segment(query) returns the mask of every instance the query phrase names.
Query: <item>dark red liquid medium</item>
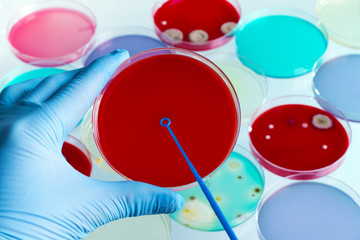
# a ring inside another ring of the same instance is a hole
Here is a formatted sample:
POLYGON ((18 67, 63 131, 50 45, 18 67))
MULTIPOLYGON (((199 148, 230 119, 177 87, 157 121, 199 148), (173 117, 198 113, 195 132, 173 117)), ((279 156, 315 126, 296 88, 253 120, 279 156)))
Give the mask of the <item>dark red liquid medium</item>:
POLYGON ((201 176, 205 177, 214 171, 225 159, 231 151, 236 138, 239 123, 237 109, 232 96, 227 86, 221 77, 213 70, 203 63, 190 57, 172 54, 165 54, 145 58, 132 63, 118 74, 107 87, 101 99, 98 115, 97 126, 99 146, 108 163, 121 174, 130 179, 145 182, 164 187, 177 187, 192 183, 195 180, 186 162, 167 129, 159 124, 163 117, 171 118, 170 126, 177 137, 184 150, 201 176))
MULTIPOLYGON (((254 121, 250 135, 252 145, 256 149, 258 157, 275 165, 282 168, 299 171, 306 171, 320 169, 327 167, 333 164, 344 155, 349 145, 349 138, 344 128, 338 120, 328 113, 320 109, 304 105, 290 104, 275 107, 263 113, 254 121), (312 124, 312 117, 317 114, 322 114, 328 116, 332 122, 332 126, 327 129, 319 129, 312 124)), ((268 169, 272 171, 278 172, 276 169, 268 169)), ((269 168, 269 164, 264 166, 269 168)))
POLYGON ((65 158, 70 165, 75 169, 81 173, 87 176, 90 176, 92 167, 91 162, 91 160, 77 147, 69 143, 65 142, 64 143, 62 149, 62 153, 65 158))

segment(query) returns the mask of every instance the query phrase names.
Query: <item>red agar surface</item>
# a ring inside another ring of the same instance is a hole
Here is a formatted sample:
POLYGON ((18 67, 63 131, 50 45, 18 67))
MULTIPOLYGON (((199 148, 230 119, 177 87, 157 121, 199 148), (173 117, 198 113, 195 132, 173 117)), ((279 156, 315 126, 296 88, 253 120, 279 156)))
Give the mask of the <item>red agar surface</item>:
POLYGON ((272 108, 262 114, 254 121, 250 135, 251 142, 256 151, 261 155, 260 160, 264 159, 280 167, 292 170, 303 171, 320 169, 331 165, 344 155, 349 145, 349 138, 344 128, 338 120, 328 113, 320 109, 310 106, 293 104, 283 105, 272 108), (317 114, 327 115, 331 119, 332 125, 329 129, 319 129, 312 124, 312 117, 317 114))
POLYGON ((181 30, 184 35, 184 41, 189 41, 188 35, 194 30, 203 30, 207 32, 209 36, 209 41, 220 37, 224 35, 221 31, 221 25, 227 22, 238 22, 240 18, 239 14, 232 4, 225 0, 171 0, 164 3, 156 12, 154 16, 155 25, 163 32, 168 29, 173 28, 181 30))
POLYGON ((81 173, 87 176, 90 176, 92 168, 91 161, 79 148, 69 143, 65 142, 64 143, 62 149, 62 153, 65 158, 70 165, 75 169, 81 173))
POLYGON ((231 151, 236 139, 239 126, 237 107, 227 85, 217 73, 202 62, 187 56, 170 54, 152 56, 132 63, 121 71, 107 86, 101 98, 97 119, 98 146, 109 164, 118 172, 127 178, 164 187, 180 187, 196 181, 186 162, 167 129, 159 124, 163 117, 171 118, 171 128, 188 156, 199 173, 203 177, 207 176, 220 166, 231 151))

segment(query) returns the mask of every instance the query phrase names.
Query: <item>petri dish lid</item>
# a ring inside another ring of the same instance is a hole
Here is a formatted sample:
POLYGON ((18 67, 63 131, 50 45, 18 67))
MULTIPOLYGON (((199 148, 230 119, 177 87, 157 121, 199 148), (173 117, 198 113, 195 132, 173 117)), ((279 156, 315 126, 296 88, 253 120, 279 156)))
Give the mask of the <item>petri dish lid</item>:
POLYGON ((342 118, 344 117, 351 121, 360 122, 360 100, 359 96, 360 82, 360 72, 359 68, 360 64, 360 54, 354 54, 352 55, 346 55, 337 57, 329 60, 324 63, 319 62, 314 69, 313 86, 313 94, 319 98, 316 99, 322 99, 330 103, 342 112, 344 114, 337 114, 339 112, 325 105, 323 107, 338 117, 342 118))
POLYGON ((150 215, 146 216, 142 216, 120 219, 109 223, 104 225, 100 227, 94 231, 89 233, 84 239, 87 240, 97 240, 101 239, 112 240, 124 239, 129 240, 168 240, 170 235, 171 228, 171 224, 168 215, 150 215))
POLYGON ((94 36, 94 37, 88 44, 84 49, 82 60, 83 65, 85 66, 89 65, 92 61, 113 51, 117 49, 124 49, 128 51, 130 56, 135 55, 144 51, 156 48, 163 48, 168 46, 158 39, 156 35, 152 29, 145 28, 145 27, 132 26, 130 27, 124 27, 115 29, 108 31, 103 32, 94 36))
POLYGON ((141 181, 160 186, 176 189, 190 186, 195 184, 195 180, 187 164, 166 128, 160 126, 160 120, 165 117, 169 117, 172 121, 172 128, 190 159, 201 176, 205 178, 218 169, 229 155, 237 140, 240 123, 240 108, 235 92, 226 76, 211 62, 202 56, 184 49, 170 48, 152 50, 133 56, 122 64, 97 99, 93 110, 93 130, 96 143, 101 154, 111 167, 126 179, 141 181), (193 121, 198 118, 202 120, 200 125, 193 121), (182 71, 185 67, 189 71, 182 71))
POLYGON ((48 1, 44 0, 42 1, 34 2, 22 8, 12 19, 8 25, 7 37, 13 52, 19 59, 25 62, 37 62, 39 66, 59 66, 55 63, 70 63, 80 58, 82 53, 83 49, 95 33, 96 23, 95 17, 91 11, 83 5, 74 1, 66 0, 56 0, 48 1), (50 60, 55 62, 41 62, 44 60, 50 60))
POLYGON ((152 11, 155 31, 159 38, 170 46, 182 48, 195 51, 200 51, 213 49, 221 46, 230 41, 235 33, 235 29, 241 17, 241 11, 240 6, 237 0, 213 0, 211 5, 205 0, 199 0, 195 1, 189 0, 161 0, 155 3, 152 11), (172 32, 169 36, 167 30, 175 30, 178 31, 174 36, 172 32))
MULTIPOLYGON (((257 204, 263 192, 265 179, 263 171, 261 166, 253 155, 247 150, 239 145, 236 145, 232 153, 222 167, 211 177, 205 183, 214 197, 229 223, 232 228, 248 220, 255 212, 257 204)), ((170 215, 172 219, 185 226, 193 229, 205 231, 219 231, 224 229, 216 216, 202 191, 199 186, 196 186, 185 190, 177 192, 184 197, 184 206, 176 212, 170 215)))

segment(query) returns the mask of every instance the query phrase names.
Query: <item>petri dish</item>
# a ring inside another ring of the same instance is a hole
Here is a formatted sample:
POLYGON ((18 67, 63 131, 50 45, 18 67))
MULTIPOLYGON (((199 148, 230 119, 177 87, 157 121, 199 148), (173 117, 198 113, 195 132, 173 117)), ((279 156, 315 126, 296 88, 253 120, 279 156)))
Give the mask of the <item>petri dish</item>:
POLYGON ((344 239, 351 240, 360 239, 360 230, 358 226, 360 225, 360 200, 359 196, 355 191, 345 184, 333 178, 326 176, 319 178, 315 175, 316 180, 297 181, 292 178, 304 178, 300 176, 290 176, 289 178, 285 178, 273 185, 265 192, 260 201, 256 212, 258 234, 261 240, 285 240, 289 239, 296 240, 304 239, 311 240, 323 239, 332 240, 344 239))
POLYGON ((83 5, 74 1, 62 0, 58 0, 46 1, 41 1, 32 3, 24 7, 13 17, 8 26, 8 40, 14 54, 21 60, 25 62, 38 62, 38 66, 57 66, 56 62, 61 63, 69 63, 79 59, 82 55, 83 49, 95 33, 96 23, 95 17, 90 10, 83 5), (43 60, 51 60, 55 62, 40 62, 43 60))
MULTIPOLYGON (((360 54, 354 54, 352 55, 346 55, 333 58, 322 64, 319 63, 314 69, 313 86, 313 92, 315 96, 330 103, 342 112, 349 121, 360 122, 360 108, 359 110, 360 102, 359 94, 360 84, 360 72, 359 68, 360 64, 360 54)), ((338 116, 336 111, 333 112, 332 109, 327 109, 325 105, 324 108, 338 116)))
POLYGON ((254 114, 249 124, 250 148, 252 152, 257 158, 262 166, 274 173, 281 176, 310 173, 325 175, 335 170, 341 165, 345 158, 351 139, 351 130, 347 120, 337 118, 329 112, 322 109, 322 106, 326 106, 334 111, 336 110, 338 115, 343 116, 341 112, 325 101, 308 96, 296 95, 291 95, 273 99, 262 105, 254 114))
POLYGON ((360 48, 360 31, 359 27, 360 23, 360 2, 357 0, 318 0, 316 6, 317 15, 319 19, 326 28, 330 38, 338 43, 342 44, 346 46, 356 48, 360 48))
POLYGON ((150 50, 134 56, 121 64, 109 82, 95 101, 93 113, 93 129, 95 141, 99 150, 103 157, 112 168, 126 179, 140 181, 163 187, 167 187, 178 190, 195 184, 195 180, 186 162, 167 129, 160 125, 160 120, 166 117, 171 119, 171 128, 201 177, 206 178, 219 168, 232 151, 238 136, 240 121, 240 107, 233 87, 223 72, 207 59, 193 52, 184 49, 170 48, 150 50))
POLYGON ((84 239, 87 240, 97 240, 101 239, 114 240, 118 240, 119 238, 129 240, 168 240, 170 236, 171 230, 171 224, 170 219, 168 215, 150 215, 146 216, 142 216, 120 219, 109 223, 102 226, 98 228, 94 231, 89 233, 84 239))
POLYGON ((92 107, 85 115, 81 124, 81 130, 82 140, 84 144, 87 148, 93 157, 93 164, 97 165, 98 166, 102 169, 107 171, 115 173, 115 172, 106 162, 103 158, 98 149, 95 142, 93 135, 92 128, 92 124, 91 120, 92 116, 92 107))
POLYGON ((126 27, 124 28, 119 28, 114 30, 103 32, 96 36, 92 39, 84 50, 83 59, 83 65, 85 66, 89 65, 92 61, 109 53, 117 49, 125 49, 128 51, 130 56, 132 56, 144 51, 156 48, 163 48, 168 46, 158 39, 156 35, 152 29, 145 28, 141 27, 126 27))
POLYGON ((70 135, 69 135, 65 141, 62 147, 62 153, 64 157, 71 166, 79 172, 89 177, 90 177, 91 172, 92 168, 91 155, 90 153, 81 141, 74 137, 70 135))
POLYGON ((156 3, 153 8, 153 18, 155 26, 155 31, 159 38, 167 44, 171 46, 183 48, 195 51, 210 50, 223 45, 232 39, 237 25, 240 19, 241 12, 239 3, 235 0, 212 0, 211 4, 205 0, 161 0, 156 3))
MULTIPOLYGON (((229 223, 231 227, 235 227, 248 219, 255 213, 256 207, 264 190, 264 176, 262 168, 253 155, 243 147, 236 145, 233 151, 222 167, 209 179, 205 183, 214 197, 229 223)), ((179 210, 171 215, 172 219, 183 225, 194 229, 206 231, 219 231, 224 229, 211 207, 201 189, 199 185, 185 190, 177 192, 185 198, 184 206, 179 210)))
POLYGON ((26 81, 31 79, 40 78, 44 78, 54 74, 60 73, 74 69, 74 67, 70 65, 64 65, 64 63, 55 62, 51 61, 40 61, 42 62, 37 62, 23 65, 13 69, 3 76, 0 80, 0 92, 4 88, 8 86, 26 81), (37 65, 49 65, 47 64, 54 65, 60 65, 57 67, 40 67, 37 65))
POLYGON ((268 90, 268 83, 266 78, 261 69, 257 65, 253 63, 249 60, 241 56, 231 53, 217 53, 215 54, 205 54, 204 56, 208 58, 216 64, 225 74, 229 79, 233 86, 235 90, 241 106, 241 124, 247 124, 255 110, 259 107, 265 102, 268 90), (255 71, 251 69, 257 69, 255 71), (251 66, 251 68, 247 67, 248 66, 251 66), (246 66, 243 63, 246 63, 246 66))
POLYGON ((287 78, 296 77, 311 72, 314 65, 323 55, 327 49, 328 39, 326 31, 322 24, 314 17, 302 11, 290 9, 265 9, 254 12, 242 20, 236 33, 235 39, 238 55, 245 57, 258 65, 268 77, 281 78, 287 78))

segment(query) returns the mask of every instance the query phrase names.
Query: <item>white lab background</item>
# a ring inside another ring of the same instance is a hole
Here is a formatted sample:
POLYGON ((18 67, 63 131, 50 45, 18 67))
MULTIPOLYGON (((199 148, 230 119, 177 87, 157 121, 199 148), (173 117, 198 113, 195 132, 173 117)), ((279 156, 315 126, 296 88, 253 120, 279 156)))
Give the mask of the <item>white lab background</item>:
MULTIPOLYGON (((153 28, 152 13, 152 8, 156 0, 77 0, 85 5, 96 15, 97 25, 96 33, 120 27, 133 26, 139 26, 153 28)), ((10 19, 19 9, 32 1, 28 0, 0 0, 0 78, 12 69, 25 64, 15 57, 11 51, 10 46, 7 40, 7 25, 10 19)), ((345 161, 342 166, 330 175, 342 181, 350 186, 358 193, 360 193, 360 123, 351 123, 352 133, 352 141, 345 161)), ((313 74, 309 73, 300 77, 288 79, 280 79, 268 78, 269 89, 268 94, 268 99, 283 95, 294 94, 301 94, 312 95, 311 87, 313 74)), ((286 7, 298 9, 307 12, 312 15, 316 16, 315 6, 316 0, 239 0, 242 10, 242 19, 250 13, 259 9, 273 7, 286 7)), ((192 230, 183 226, 172 220, 171 240, 197 240, 201 239, 212 240, 218 240, 229 239, 224 231, 218 232, 205 232, 192 230)), ((250 240, 258 240, 255 215, 244 223, 234 229, 239 239, 250 240)), ((326 55, 327 57, 331 57, 351 53, 356 53, 360 54, 360 50, 352 49, 338 44, 330 40, 326 55)), ((247 125, 243 125, 241 129, 238 144, 242 145, 248 148, 248 142, 247 125)), ((226 45, 210 52, 235 52, 235 48, 234 39, 226 45)), ((274 175, 266 170, 265 171, 266 188, 273 183, 281 178, 274 175)), ((72 65, 82 67, 79 60, 72 65)), ((75 131, 74 135, 79 134, 79 131, 75 131)), ((207 1, 211 4, 211 0, 207 1)))

